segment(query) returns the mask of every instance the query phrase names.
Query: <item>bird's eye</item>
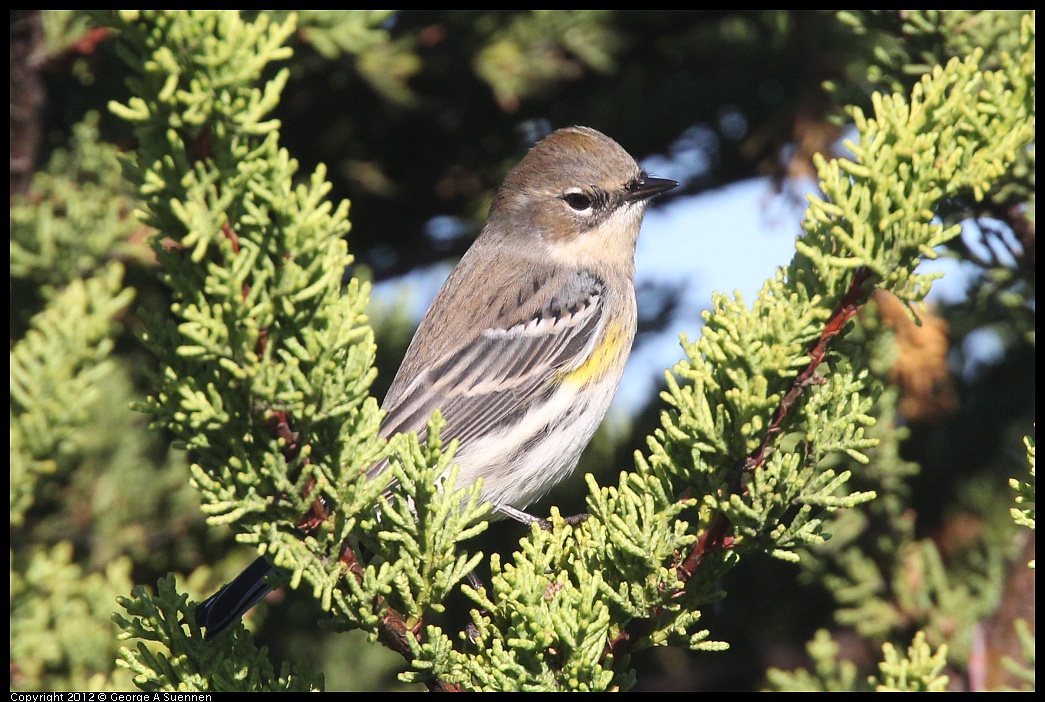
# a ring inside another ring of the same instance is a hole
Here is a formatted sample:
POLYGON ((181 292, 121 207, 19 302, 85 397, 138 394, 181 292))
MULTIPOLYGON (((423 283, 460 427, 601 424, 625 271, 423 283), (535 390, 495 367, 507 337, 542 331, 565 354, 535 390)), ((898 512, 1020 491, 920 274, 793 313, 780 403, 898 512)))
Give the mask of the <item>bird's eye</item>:
POLYGON ((563 198, 570 207, 577 211, 582 211, 590 209, 592 205, 592 198, 588 195, 582 192, 575 191, 564 194, 563 198))

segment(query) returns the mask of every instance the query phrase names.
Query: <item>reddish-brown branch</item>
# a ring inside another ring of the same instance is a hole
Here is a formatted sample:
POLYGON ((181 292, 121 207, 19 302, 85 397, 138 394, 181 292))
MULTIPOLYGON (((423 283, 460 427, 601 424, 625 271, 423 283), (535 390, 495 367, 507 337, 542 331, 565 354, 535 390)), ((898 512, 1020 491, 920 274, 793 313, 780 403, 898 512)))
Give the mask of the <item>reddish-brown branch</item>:
MULTIPOLYGON (((763 465, 768 458, 773 440, 782 432, 784 420, 804 390, 817 382, 816 370, 826 358, 831 343, 844 329, 845 325, 866 301, 870 293, 867 283, 871 276, 870 269, 862 267, 857 270, 846 294, 836 307, 816 341, 808 349, 809 362, 795 378, 780 401, 758 447, 736 465, 730 474, 726 497, 745 494, 744 477, 751 471, 763 465)), ((730 521, 722 512, 712 518, 706 531, 699 535, 691 550, 676 568, 681 588, 691 580, 709 555, 726 551, 733 546, 733 538, 730 534, 730 521)), ((634 619, 613 639, 608 642, 606 653, 618 656, 627 654, 638 640, 650 632, 661 613, 658 608, 651 617, 634 619)))
MULTIPOLYGON (((816 382, 816 371, 827 356, 830 343, 841 333, 845 325, 866 301, 871 291, 865 287, 871 275, 870 269, 862 267, 857 270, 846 294, 836 307, 817 340, 811 345, 808 352, 809 362, 794 379, 778 405, 758 447, 753 451, 733 470, 729 483, 729 494, 743 494, 745 490, 743 483, 744 476, 753 470, 764 465, 770 452, 773 440, 782 432, 784 420, 804 390, 816 382)), ((698 539, 690 553, 677 569, 681 581, 688 582, 708 553, 720 552, 730 547, 728 532, 730 526, 728 518, 719 512, 712 520, 707 531, 698 539)))
POLYGON ((81 37, 69 46, 68 51, 75 54, 86 56, 93 54, 97 50, 98 46, 114 34, 110 28, 94 28, 89 30, 81 37))
POLYGON ((820 336, 812 345, 808 352, 810 361, 796 377, 780 402, 758 448, 748 458, 746 468, 755 468, 764 464, 772 441, 782 430, 783 420, 805 388, 816 383, 815 374, 819 366, 826 358, 829 345, 841 332, 845 325, 867 300, 871 290, 865 289, 865 284, 871 274, 870 268, 862 267, 857 270, 846 294, 835 309, 820 336))
MULTIPOLYGON (((386 605, 383 597, 377 596, 374 603, 375 610, 384 610, 378 630, 378 640, 389 649, 400 654, 408 662, 413 660, 414 646, 418 640, 422 625, 420 620, 411 628, 400 614, 386 605)), ((346 566, 348 574, 356 578, 357 582, 362 583, 364 572, 363 567, 351 545, 344 544, 340 560, 346 566)), ((445 683, 437 678, 433 678, 425 683, 430 691, 453 692, 462 692, 460 685, 445 683)))

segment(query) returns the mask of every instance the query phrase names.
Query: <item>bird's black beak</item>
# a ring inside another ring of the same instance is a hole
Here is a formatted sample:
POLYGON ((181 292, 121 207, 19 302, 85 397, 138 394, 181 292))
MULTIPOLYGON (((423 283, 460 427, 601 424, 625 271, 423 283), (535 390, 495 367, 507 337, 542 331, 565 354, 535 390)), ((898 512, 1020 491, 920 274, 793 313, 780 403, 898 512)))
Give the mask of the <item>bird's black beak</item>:
POLYGON ((649 175, 643 171, 635 178, 626 185, 625 191, 625 200, 630 201, 639 201, 649 199, 659 194, 670 190, 678 186, 678 182, 670 179, 654 177, 649 175))

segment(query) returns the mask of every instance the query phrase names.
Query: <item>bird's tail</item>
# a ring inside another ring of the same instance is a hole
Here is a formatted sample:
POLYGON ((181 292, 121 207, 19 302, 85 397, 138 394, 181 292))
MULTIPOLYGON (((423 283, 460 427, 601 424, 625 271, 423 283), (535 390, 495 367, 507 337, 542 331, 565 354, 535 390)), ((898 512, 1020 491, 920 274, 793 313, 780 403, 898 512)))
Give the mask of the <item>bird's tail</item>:
POLYGON ((216 593, 197 606, 195 613, 196 625, 206 629, 205 640, 212 639, 238 620, 259 601, 273 589, 263 578, 272 571, 272 567, 264 557, 259 557, 232 581, 216 593))

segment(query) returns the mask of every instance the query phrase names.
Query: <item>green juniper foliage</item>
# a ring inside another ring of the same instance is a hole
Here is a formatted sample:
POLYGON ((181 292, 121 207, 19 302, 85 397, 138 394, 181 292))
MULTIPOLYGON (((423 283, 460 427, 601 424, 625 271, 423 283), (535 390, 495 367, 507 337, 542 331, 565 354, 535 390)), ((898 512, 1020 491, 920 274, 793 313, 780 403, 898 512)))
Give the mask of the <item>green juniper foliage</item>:
POLYGON ((856 666, 853 662, 840 657, 840 645, 833 639, 828 631, 820 629, 806 647, 809 658, 814 662, 811 670, 800 669, 793 672, 788 672, 772 669, 767 672, 767 680, 774 690, 784 692, 803 692, 870 691, 871 686, 860 680, 856 666))
POLYGON ((264 15, 251 25, 232 13, 147 13, 120 26, 129 47, 152 51, 129 104, 112 106, 121 116, 138 124, 142 144, 129 170, 141 181, 142 218, 164 235, 154 246, 174 295, 172 310, 179 322, 154 320, 145 339, 164 362, 160 389, 144 408, 191 452, 193 476, 212 524, 237 522, 243 543, 257 544, 276 564, 292 572, 293 587, 304 579, 327 607, 342 573, 336 557, 360 510, 371 510, 381 486, 356 479, 384 451, 376 438, 378 411, 367 391, 373 378, 373 340, 363 312, 366 287, 355 281, 341 294, 341 276, 351 261, 342 238, 348 227, 346 202, 335 209, 323 200, 327 187, 319 171, 304 185, 293 185, 297 164, 278 148, 278 123, 262 119, 275 103, 287 75, 284 69, 261 90, 253 87, 269 62, 288 56, 282 45, 293 24, 270 24, 264 15), (337 515, 303 541, 296 527, 301 516, 321 501, 337 515))
MULTIPOLYGON (((1015 523, 1035 531, 1036 512, 1035 505, 1035 488, 1033 484, 1014 478, 1010 480, 1010 485, 1017 493, 1015 499, 1017 507, 1012 508, 1011 513, 1015 523)), ((1025 442, 1029 467, 1029 475, 1032 480, 1035 476, 1035 441, 1030 437, 1026 437, 1025 442)))
POLYGON ((112 619, 113 604, 118 593, 126 593, 132 586, 130 559, 125 557, 111 561, 102 572, 88 572, 74 561, 72 543, 64 540, 50 549, 34 547, 13 558, 10 597, 11 656, 18 666, 12 666, 12 686, 24 690, 48 691, 59 690, 125 690, 131 687, 130 677, 122 670, 113 670, 113 662, 118 655, 120 646, 112 619))
POLYGON ((299 692, 315 691, 321 687, 321 677, 296 670, 284 663, 277 674, 268 658, 266 649, 256 647, 249 632, 243 632, 237 640, 215 647, 198 637, 187 638, 183 630, 184 622, 191 620, 193 608, 187 605, 187 596, 178 593, 172 575, 159 581, 155 597, 140 586, 136 587, 131 598, 124 598, 122 602, 128 616, 118 614, 114 617, 124 631, 121 639, 138 638, 137 647, 122 649, 123 659, 118 662, 130 670, 139 689, 149 692, 174 691, 234 691, 239 690, 299 692))
MULTIPOLYGON (((127 378, 112 357, 134 291, 125 285, 125 266, 116 259, 130 253, 123 240, 137 224, 126 216, 133 202, 115 160, 115 147, 98 143, 95 117, 77 125, 72 143, 54 153, 46 168, 35 174, 31 197, 11 198, 11 271, 12 303, 10 367, 11 689, 30 690, 83 689, 118 689, 129 685, 128 677, 112 670, 112 661, 119 651, 111 618, 113 599, 131 586, 131 563, 124 548, 132 547, 134 536, 107 541, 101 528, 99 544, 84 539, 82 523, 106 502, 119 478, 104 470, 114 455, 139 456, 140 446, 109 431, 106 398, 129 396, 127 378), (76 516, 61 512, 59 507, 81 481, 94 486, 93 497, 75 501, 76 516), (86 554, 105 566, 88 568, 76 553, 86 554)), ((105 525, 119 532, 119 517, 105 525)))
POLYGON ((121 287, 122 267, 111 262, 97 276, 84 280, 75 279, 57 293, 51 303, 31 319, 29 332, 11 349, 11 441, 12 445, 11 492, 12 526, 21 526, 26 512, 33 506, 40 476, 68 470, 86 437, 80 433, 97 401, 103 380, 111 371, 112 363, 108 357, 112 347, 113 319, 125 309, 133 297, 133 291, 121 287))
POLYGON ((37 202, 13 202, 11 214, 11 277, 30 279, 48 285, 61 286, 78 277, 95 270, 107 259, 134 253, 125 242, 131 231, 141 225, 129 214, 134 205, 133 192, 122 175, 115 146, 98 142, 97 115, 76 126, 70 148, 56 151, 47 170, 38 174, 33 187, 37 202))
POLYGON ((134 295, 122 286, 122 267, 111 262, 90 279, 73 281, 56 293, 48 305, 31 319, 29 332, 10 350, 11 386, 11 636, 12 686, 28 690, 81 689, 116 689, 128 683, 121 675, 111 675, 111 661, 117 652, 110 617, 114 597, 131 586, 129 558, 111 560, 103 572, 84 573, 84 568, 73 560, 73 532, 66 524, 42 517, 73 477, 73 471, 90 472, 91 458, 100 451, 94 436, 99 399, 113 388, 114 365, 109 358, 115 330, 114 317, 121 315, 134 295), (41 527, 66 536, 50 547, 33 541, 32 530, 41 527))
MULTIPOLYGON (((986 539, 994 547, 945 556, 932 538, 916 538, 917 515, 909 509, 909 478, 919 472, 919 466, 900 457, 899 443, 911 433, 897 426, 895 388, 879 399, 874 437, 879 441, 871 465, 861 472, 857 483, 878 482, 879 499, 864 513, 848 512, 832 522, 833 540, 802 555, 809 577, 827 586, 839 606, 835 613, 836 623, 853 628, 869 642, 879 642, 894 663, 899 659, 890 641, 907 641, 913 627, 921 628, 922 643, 940 648, 935 657, 946 657, 952 666, 964 667, 972 653, 973 641, 1003 604, 1006 571, 1012 568, 1012 534, 1004 525, 991 524, 986 539)), ((955 132, 952 146, 940 142, 927 123, 920 138, 908 147, 944 173, 922 187, 944 190, 942 202, 933 208, 942 223, 958 228, 967 217, 996 217, 1003 212, 1017 212, 1033 221, 1033 209, 1025 209, 1033 199, 1033 26, 1029 18, 1010 13, 985 13, 971 17, 933 11, 907 11, 897 14, 847 14, 846 19, 877 30, 902 16, 906 32, 916 35, 950 32, 947 41, 923 44, 922 50, 940 59, 970 51, 982 70, 970 65, 949 84, 941 85, 956 116, 945 123, 992 135, 1007 154, 983 151, 972 169, 960 162, 971 155, 967 137, 955 132), (974 50, 967 46, 968 34, 983 31, 990 35, 974 50), (972 191, 972 198, 946 193, 945 186, 972 191), (1020 33, 1004 32, 1015 20, 1022 24, 1020 33), (997 119, 1014 121, 994 131, 997 119), (1020 36, 1023 47, 1012 45, 1013 36, 1020 36), (984 75, 984 64, 996 69, 984 75), (964 30, 949 32, 951 24, 964 30)), ((997 317, 998 301, 1005 300, 1003 316, 1033 344, 1032 284, 1017 268, 979 260, 986 274, 972 287, 963 326, 970 327, 975 319, 997 317)), ((896 55, 881 50, 867 75, 872 82, 896 74, 896 55)), ((802 687, 800 670, 794 680, 777 670, 768 675, 774 689, 802 687)), ((890 684, 877 688, 937 689, 946 683, 925 681, 890 684)), ((914 109, 897 111, 898 123, 915 126, 924 115, 914 109)), ((910 77, 939 72, 909 59, 904 64, 910 77)), ((872 171, 885 172, 897 165, 886 161, 872 171)), ((1023 646, 1023 658, 1033 660, 1033 650, 1023 646)), ((891 107, 875 95, 877 110, 891 107)), ((903 45, 903 51, 914 51, 918 41, 903 45)))
POLYGON ((946 645, 934 653, 926 641, 923 633, 919 632, 907 651, 907 656, 902 658, 892 645, 887 642, 884 646, 884 659, 879 665, 881 676, 872 680, 877 692, 923 692, 946 691, 949 678, 941 673, 946 665, 946 645))
MULTIPOLYGON (((382 486, 361 479, 362 470, 386 451, 376 439, 377 411, 366 395, 374 349, 361 310, 366 291, 354 283, 340 295, 340 272, 349 262, 342 243, 346 210, 323 205, 322 172, 308 186, 290 187, 295 165, 278 147, 276 125, 263 119, 278 97, 286 72, 255 88, 265 63, 286 57, 281 44, 292 24, 242 23, 235 15, 143 13, 119 18, 128 54, 141 53, 144 70, 129 104, 113 108, 137 124, 142 146, 131 171, 139 182, 145 221, 172 240, 156 247, 174 296, 175 323, 155 323, 147 340, 164 361, 163 385, 146 409, 192 451, 193 474, 213 523, 236 523, 243 537, 289 574, 291 587, 307 586, 340 627, 362 628, 406 657, 409 681, 477 689, 626 689, 634 684, 630 652, 660 643, 718 649, 696 625, 703 606, 721 597, 715 581, 752 549, 794 561, 798 548, 823 541, 825 514, 870 500, 874 493, 847 491, 851 471, 826 467, 839 452, 863 464, 876 442, 868 433, 879 391, 864 350, 831 342, 872 287, 886 288, 910 303, 924 298, 933 277, 915 272, 916 263, 960 229, 935 217, 940 201, 968 193, 981 199, 1033 138, 1027 59, 1008 59, 997 72, 980 71, 978 52, 935 69, 915 85, 911 95, 875 95, 873 116, 853 111, 860 140, 850 145, 855 159, 818 160, 823 197, 812 197, 797 255, 747 306, 739 297, 716 296, 700 340, 683 344, 688 358, 669 374, 668 411, 633 473, 623 473, 617 487, 591 486, 590 519, 573 529, 558 521, 552 533, 535 528, 509 563, 494 559, 489 587, 465 590, 478 604, 469 638, 459 639, 423 621, 477 561, 457 550, 476 531, 474 503, 431 480, 453 459, 434 439, 424 448, 408 437, 393 442, 395 473, 417 512, 382 499, 384 517, 373 509, 382 486), (348 537, 378 543, 372 563, 337 560, 348 537), (333 518, 299 529, 299 519, 321 498, 333 518), (795 380, 823 362, 819 379, 795 380), (722 523, 732 535, 711 541, 722 523)), ((882 686, 927 689, 938 686, 937 662, 916 644, 909 664, 887 650, 882 686)), ((127 652, 141 686, 151 689, 177 685, 207 689, 207 678, 169 675, 141 655, 127 652)), ((193 651, 201 637, 195 627, 173 629, 170 591, 156 602, 169 626, 162 641, 175 656, 193 651)), ((235 637, 215 643, 233 669, 235 637)), ((142 637, 151 629, 140 618, 127 632, 142 637)), ((1031 30, 1024 30, 1024 57, 1033 55, 1031 30)), ((143 612, 141 590, 126 606, 143 612)))

